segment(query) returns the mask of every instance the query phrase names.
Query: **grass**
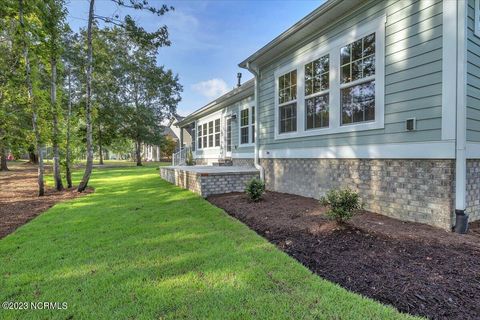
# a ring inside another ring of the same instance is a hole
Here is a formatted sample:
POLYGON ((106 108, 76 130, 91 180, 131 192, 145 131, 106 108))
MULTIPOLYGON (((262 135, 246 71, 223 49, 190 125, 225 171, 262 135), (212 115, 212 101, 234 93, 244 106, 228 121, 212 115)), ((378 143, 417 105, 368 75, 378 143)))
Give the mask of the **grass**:
MULTIPOLYGON (((96 170, 91 180, 96 189, 94 194, 56 205, 45 213, 0 241, 0 301, 67 302, 67 310, 0 310, 0 319, 178 319, 292 319, 407 319, 412 317, 400 314, 394 309, 352 293, 320 278, 242 224, 191 192, 177 188, 161 180, 153 168, 139 168, 126 167, 96 170)), ((74 176, 78 182, 81 171, 74 176)))

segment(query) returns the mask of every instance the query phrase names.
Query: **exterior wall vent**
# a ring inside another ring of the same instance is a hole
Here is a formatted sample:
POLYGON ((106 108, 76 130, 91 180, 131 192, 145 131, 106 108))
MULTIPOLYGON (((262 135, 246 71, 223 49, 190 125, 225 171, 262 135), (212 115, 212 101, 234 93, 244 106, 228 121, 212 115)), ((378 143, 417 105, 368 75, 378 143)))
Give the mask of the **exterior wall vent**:
POLYGON ((414 118, 410 118, 405 121, 405 130, 408 131, 415 131, 416 129, 416 119, 414 118))

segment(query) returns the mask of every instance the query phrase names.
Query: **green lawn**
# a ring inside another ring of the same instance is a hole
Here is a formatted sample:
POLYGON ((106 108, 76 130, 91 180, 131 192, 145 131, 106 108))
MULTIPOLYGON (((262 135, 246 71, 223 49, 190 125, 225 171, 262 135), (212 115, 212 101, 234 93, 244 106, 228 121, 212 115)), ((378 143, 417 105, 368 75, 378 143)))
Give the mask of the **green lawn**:
MULTIPOLYGON (((408 319, 391 308, 349 292, 320 278, 242 224, 191 192, 179 189, 161 180, 155 168, 121 168, 96 170, 90 183, 97 189, 94 194, 58 205, 0 241, 0 301, 28 301, 67 302, 68 310, 0 310, 0 319, 175 319, 179 318, 200 319, 208 318, 215 319, 408 319)), ((78 172, 74 175, 77 180, 81 176, 78 172)))

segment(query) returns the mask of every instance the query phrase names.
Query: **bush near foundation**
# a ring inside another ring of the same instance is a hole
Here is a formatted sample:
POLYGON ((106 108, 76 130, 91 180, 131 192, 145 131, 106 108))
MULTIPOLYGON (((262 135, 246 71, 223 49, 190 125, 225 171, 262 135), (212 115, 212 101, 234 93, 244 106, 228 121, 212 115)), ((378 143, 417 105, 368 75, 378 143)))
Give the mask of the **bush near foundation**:
POLYGON ((247 183, 245 191, 249 197, 252 201, 256 202, 260 200, 265 190, 265 183, 260 179, 254 178, 247 183))
POLYGON ((328 210, 326 213, 329 218, 341 224, 351 219, 362 207, 359 197, 358 193, 348 188, 337 190, 333 189, 327 192, 325 196, 321 197, 320 201, 322 205, 327 206, 328 210))

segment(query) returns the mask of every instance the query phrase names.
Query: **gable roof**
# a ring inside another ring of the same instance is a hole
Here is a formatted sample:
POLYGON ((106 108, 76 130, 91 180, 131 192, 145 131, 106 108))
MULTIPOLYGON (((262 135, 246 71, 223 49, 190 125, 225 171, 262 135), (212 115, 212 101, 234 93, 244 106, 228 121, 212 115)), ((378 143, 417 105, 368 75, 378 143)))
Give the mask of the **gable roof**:
POLYGON ((346 13, 350 13, 355 8, 366 2, 365 0, 328 0, 323 4, 285 31, 240 63, 239 66, 246 69, 250 69, 252 65, 257 66, 261 65, 270 61, 272 57, 277 57, 293 46, 299 43, 311 34, 318 30, 323 28, 335 22, 340 17, 346 13))

